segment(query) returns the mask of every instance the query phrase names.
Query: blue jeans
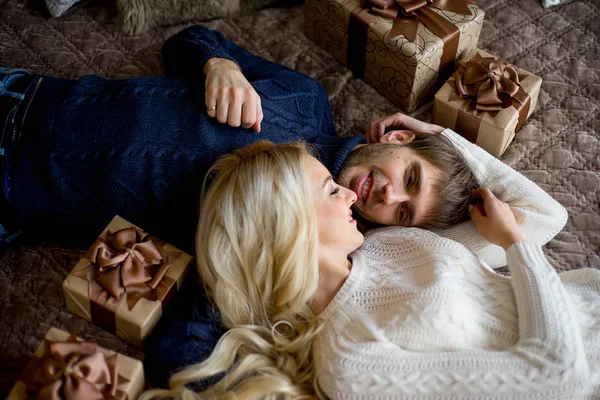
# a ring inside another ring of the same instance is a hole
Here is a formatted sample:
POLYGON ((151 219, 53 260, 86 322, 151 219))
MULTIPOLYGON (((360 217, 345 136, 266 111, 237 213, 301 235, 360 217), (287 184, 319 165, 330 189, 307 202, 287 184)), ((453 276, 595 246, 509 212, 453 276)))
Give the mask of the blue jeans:
MULTIPOLYGON (((79 238, 82 245, 89 243, 103 228, 113 216, 118 214, 163 239, 189 251, 192 247, 197 217, 198 201, 206 171, 219 156, 261 139, 271 140, 276 143, 303 140, 315 143, 322 141, 340 143, 350 149, 354 144, 343 138, 336 138, 326 91, 318 82, 297 72, 254 55, 206 28, 195 30, 196 37, 217 45, 238 63, 261 97, 264 117, 260 134, 241 128, 232 128, 206 116, 204 96, 204 78, 200 70, 196 69, 197 79, 189 80, 159 77, 139 77, 122 80, 107 80, 97 76, 86 76, 74 81, 44 76, 30 102, 16 149, 12 189, 14 206, 25 229, 58 238, 79 238)), ((165 53, 165 63, 169 69, 169 54, 165 53)))
POLYGON ((31 81, 29 78, 25 84, 23 84, 23 78, 29 75, 26 70, 16 68, 12 69, 8 68, 0 67, 0 187, 0 234, 0 248, 5 245, 11 242, 22 233, 22 229, 16 229, 12 226, 6 226, 7 220, 12 212, 10 205, 12 197, 11 187, 13 150, 16 139, 17 129, 16 121, 21 117, 22 104, 31 81))

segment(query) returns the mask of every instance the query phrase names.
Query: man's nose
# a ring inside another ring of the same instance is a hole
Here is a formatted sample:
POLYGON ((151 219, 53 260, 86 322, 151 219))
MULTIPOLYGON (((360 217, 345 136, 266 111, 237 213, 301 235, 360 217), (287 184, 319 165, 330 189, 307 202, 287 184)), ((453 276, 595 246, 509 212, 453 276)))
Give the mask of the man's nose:
POLYGON ((407 192, 401 189, 396 189, 392 187, 392 186, 388 184, 383 188, 382 195, 382 203, 386 205, 396 204, 402 202, 407 201, 409 198, 407 192))

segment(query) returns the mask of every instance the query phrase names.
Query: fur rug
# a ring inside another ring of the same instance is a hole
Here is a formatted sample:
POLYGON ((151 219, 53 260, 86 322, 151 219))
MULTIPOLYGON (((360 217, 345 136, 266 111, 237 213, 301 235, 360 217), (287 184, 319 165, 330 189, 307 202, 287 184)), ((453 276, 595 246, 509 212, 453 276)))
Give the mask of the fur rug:
POLYGON ((119 11, 119 16, 124 32, 130 35, 135 35, 157 27, 179 24, 191 21, 205 21, 218 18, 222 18, 249 14, 259 9, 282 4, 283 0, 117 0, 117 7, 119 11))

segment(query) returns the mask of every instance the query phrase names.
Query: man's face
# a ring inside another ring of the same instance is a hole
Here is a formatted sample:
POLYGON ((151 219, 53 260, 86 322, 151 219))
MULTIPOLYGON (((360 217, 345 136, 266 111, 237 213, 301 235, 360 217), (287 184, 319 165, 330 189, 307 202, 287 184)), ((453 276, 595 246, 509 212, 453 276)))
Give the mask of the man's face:
POLYGON ((421 226, 432 221, 437 213, 438 207, 437 190, 435 186, 439 171, 436 167, 412 150, 399 145, 383 144, 371 144, 356 148, 349 155, 344 164, 338 177, 339 184, 352 190, 357 194, 358 198, 353 207, 363 218, 384 225, 421 226))

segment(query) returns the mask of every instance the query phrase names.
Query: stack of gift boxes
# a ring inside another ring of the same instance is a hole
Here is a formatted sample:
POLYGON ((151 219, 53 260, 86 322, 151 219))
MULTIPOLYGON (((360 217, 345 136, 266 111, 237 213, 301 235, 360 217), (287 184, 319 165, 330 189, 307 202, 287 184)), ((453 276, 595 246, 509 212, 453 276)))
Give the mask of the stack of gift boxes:
MULTIPOLYGON (((63 289, 68 310, 114 334, 136 347, 140 346, 162 316, 162 311, 181 285, 193 261, 190 255, 164 242, 116 215, 63 282, 63 289)), ((103 348, 56 328, 50 328, 9 395, 8 400, 39 399, 71 399, 75 400, 104 399, 134 400, 146 385, 141 362, 103 348)))
POLYGON ((404 111, 411 112, 423 102, 430 99, 435 93, 433 119, 436 124, 452 129, 497 157, 501 155, 535 107, 542 79, 476 48, 485 13, 471 0, 305 0, 305 32, 308 37, 331 54, 404 111))

